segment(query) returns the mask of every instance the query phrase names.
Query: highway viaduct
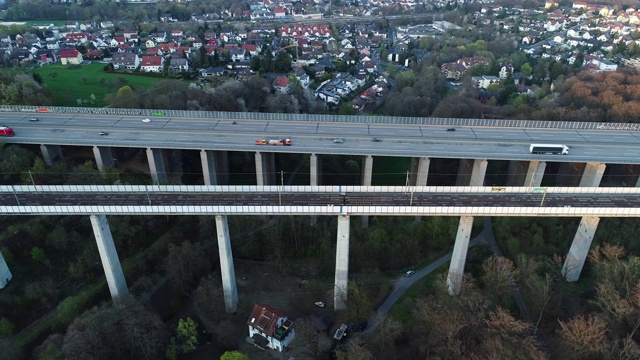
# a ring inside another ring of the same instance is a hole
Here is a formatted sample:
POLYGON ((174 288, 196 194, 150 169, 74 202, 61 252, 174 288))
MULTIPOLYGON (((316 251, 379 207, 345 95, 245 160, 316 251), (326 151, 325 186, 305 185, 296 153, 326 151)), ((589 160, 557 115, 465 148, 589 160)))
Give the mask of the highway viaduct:
MULTIPOLYGON (((192 214, 215 216, 225 307, 228 312, 235 312, 238 300, 230 237, 227 221, 227 215, 301 215, 336 216, 338 220, 335 275, 334 306, 337 310, 346 307, 349 257, 350 216, 461 216, 447 279, 450 294, 457 295, 460 290, 474 216, 558 216, 582 218, 566 258, 562 271, 568 281, 577 281, 587 256, 594 235, 601 217, 640 217, 640 188, 588 187, 567 188, 515 187, 426 187, 414 186, 392 187, 328 186, 175 186, 167 185, 130 186, 0 186, 0 214, 23 215, 89 215, 112 298, 115 302, 128 295, 128 289, 109 227, 106 215, 128 215, 161 214, 169 215, 192 214)), ((0 278, 9 281, 12 276, 5 261, 0 258, 0 278)))
MULTIPOLYGON (((16 137, 5 138, 9 143, 39 144, 45 163, 50 164, 64 155, 61 146, 91 146, 98 169, 114 166, 112 149, 116 147, 145 148, 153 184, 161 184, 167 181, 166 148, 199 150, 204 182, 207 186, 228 185, 228 151, 254 152, 257 186, 276 185, 274 160, 275 154, 281 152, 309 154, 309 186, 319 187, 322 154, 349 154, 363 156, 361 186, 371 187, 374 156, 402 156, 412 158, 408 186, 417 189, 428 185, 430 163, 433 158, 460 159, 456 183, 460 188, 485 186, 488 163, 495 160, 509 161, 509 177, 507 185, 530 191, 540 189, 548 162, 558 163, 574 176, 563 185, 575 187, 598 188, 608 166, 628 165, 633 179, 625 184, 631 189, 640 185, 640 169, 636 166, 640 153, 640 139, 635 132, 640 128, 634 124, 567 123, 560 122, 492 120, 314 116, 308 115, 181 112, 163 111, 160 117, 152 117, 157 111, 134 109, 81 109, 47 108, 32 121, 36 108, 0 107, 5 124, 16 128, 16 137), (549 142, 568 144, 572 150, 568 156, 528 154, 528 144, 549 142), (252 145, 255 138, 290 137, 295 140, 292 147, 252 145), (346 146, 336 148, 331 141, 335 137, 347 138, 346 146), (378 135, 383 136, 383 142, 371 142, 378 135), (458 127, 456 132, 445 132, 451 126, 458 127), (103 129, 109 132, 109 136, 98 136, 103 129), (143 121, 149 115, 150 122, 143 121)), ((577 211, 575 207, 561 214, 535 212, 533 207, 514 207, 524 211, 497 214, 466 204, 453 205, 451 212, 432 212, 414 205, 403 215, 418 215, 461 216, 449 274, 449 288, 452 295, 458 292, 473 216, 493 215, 548 216, 578 216, 582 218, 564 267, 568 281, 577 280, 600 216, 636 216, 608 210, 604 212, 577 211)), ((310 215, 333 215, 339 218, 336 264, 336 308, 344 307, 344 292, 348 270, 348 229, 350 216, 360 216, 365 227, 369 214, 389 215, 383 211, 360 212, 331 200, 320 206, 335 211, 303 211, 310 215)), ((108 268, 119 267, 105 214, 128 214, 127 209, 105 213, 100 207, 86 207, 81 213, 90 215, 114 300, 126 292, 126 284, 120 270, 108 268)), ((215 208, 203 213, 216 215, 220 253, 230 264, 231 254, 226 215, 234 213, 225 208, 215 208)), ((232 265, 225 265, 222 271, 227 311, 234 311, 237 300, 232 265)), ((0 279, 10 280, 10 272, 4 261, 0 259, 0 279)), ((3 195, 13 194, 17 202, 25 194, 14 187, 3 195)), ((270 193, 288 194, 291 189, 281 186, 270 193)), ((292 213, 274 211, 274 206, 262 207, 262 213, 292 213)), ((56 206, 47 212, 34 211, 30 214, 57 213, 56 206)), ((383 208, 388 205, 383 202, 376 205, 383 208)), ((44 196, 44 191, 38 191, 37 196, 44 196)))

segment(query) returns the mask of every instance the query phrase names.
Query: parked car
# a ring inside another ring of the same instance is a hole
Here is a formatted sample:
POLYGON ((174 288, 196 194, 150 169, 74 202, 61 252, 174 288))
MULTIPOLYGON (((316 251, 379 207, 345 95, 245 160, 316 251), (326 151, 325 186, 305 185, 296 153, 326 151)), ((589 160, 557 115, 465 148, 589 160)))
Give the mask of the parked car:
POLYGON ((327 305, 325 303, 321 301, 317 301, 316 303, 315 301, 315 305, 321 308, 323 308, 327 305))
POLYGON ((408 277, 409 277, 415 274, 415 270, 408 270, 405 272, 405 276, 408 277))

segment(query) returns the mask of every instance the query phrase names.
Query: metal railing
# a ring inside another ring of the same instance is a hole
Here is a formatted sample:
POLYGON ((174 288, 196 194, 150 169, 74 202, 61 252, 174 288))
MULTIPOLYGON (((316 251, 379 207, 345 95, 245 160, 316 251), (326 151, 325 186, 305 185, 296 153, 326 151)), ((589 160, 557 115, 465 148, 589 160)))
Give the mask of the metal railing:
POLYGON ((401 117, 354 115, 293 114, 236 112, 200 111, 178 110, 142 109, 101 108, 5 105, 0 105, 0 112, 82 114, 131 116, 183 118, 202 118, 263 121, 293 121, 339 123, 393 124, 410 125, 423 125, 473 127, 501 127, 505 128, 564 129, 587 130, 621 130, 636 131, 640 130, 640 123, 619 123, 575 122, 531 120, 479 119, 447 118, 417 117, 401 117))

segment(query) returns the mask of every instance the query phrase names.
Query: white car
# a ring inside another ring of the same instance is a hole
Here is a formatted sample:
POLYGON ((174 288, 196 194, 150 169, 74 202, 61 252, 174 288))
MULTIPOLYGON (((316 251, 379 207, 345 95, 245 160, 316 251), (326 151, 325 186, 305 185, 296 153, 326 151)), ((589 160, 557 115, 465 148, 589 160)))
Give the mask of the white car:
POLYGON ((151 122, 151 119, 147 118, 146 118, 142 120, 142 122, 147 123, 151 122))
POLYGON ((316 302, 315 301, 315 305, 321 308, 324 308, 325 307, 325 303, 320 301, 316 302))
POLYGON ((408 277, 409 277, 415 274, 415 270, 409 270, 405 272, 405 276, 408 277))

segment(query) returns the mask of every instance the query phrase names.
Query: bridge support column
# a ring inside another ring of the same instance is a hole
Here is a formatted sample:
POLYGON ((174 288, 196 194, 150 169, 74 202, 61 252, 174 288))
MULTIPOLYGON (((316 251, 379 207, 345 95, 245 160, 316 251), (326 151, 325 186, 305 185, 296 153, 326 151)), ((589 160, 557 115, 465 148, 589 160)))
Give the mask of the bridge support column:
POLYGON ((470 181, 469 186, 483 186, 487 168, 488 162, 486 159, 475 159, 473 163, 473 168, 470 181))
MULTIPOLYGON (((362 186, 371 186, 372 182, 373 157, 373 156, 369 155, 365 155, 363 160, 362 173, 362 186)), ((362 216, 362 228, 368 228, 369 218, 368 216, 362 216)))
MULTIPOLYGON (((310 166, 310 186, 318 186, 320 182, 321 170, 321 158, 316 154, 312 153, 309 160, 310 166)), ((312 226, 317 224, 317 215, 311 215, 310 222, 312 226)))
POLYGON ((348 289, 349 244, 350 220, 350 216, 339 216, 338 219, 337 235, 336 258, 335 280, 334 297, 334 310, 341 310, 346 309, 348 289))
POLYGON ((586 164, 583 174, 581 178, 579 186, 582 187, 597 187, 599 186, 606 168, 606 164, 602 163, 595 163, 591 162, 586 164))
POLYGON ((530 161, 525 180, 524 186, 529 187, 540 187, 543 179, 546 166, 546 162, 542 161, 530 161))
POLYGON ((63 157, 62 147, 58 145, 52 145, 40 144, 40 148, 45 164, 49 166, 52 166, 54 162, 63 157))
POLYGON ((227 215, 217 215, 215 216, 221 272, 226 313, 236 313, 238 302, 238 297, 233 259, 227 220, 227 215))
POLYGON ((448 291, 450 295, 458 295, 461 289, 467 252, 469 245, 470 237, 474 218, 471 216, 461 216, 452 255, 447 279, 448 291))
POLYGON ((310 154, 310 185, 313 186, 317 186, 320 184, 321 168, 321 160, 317 154, 310 154))
POLYGON ((148 161, 151 175, 154 184, 165 183, 167 182, 167 176, 164 158, 163 150, 158 148, 147 148, 146 151, 148 161))
POLYGON ((4 288, 9 282, 12 278, 12 274, 9 269, 7 264, 1 252, 0 253, 0 289, 4 288))
POLYGON ((586 216, 582 218, 563 266, 562 271, 567 281, 574 282, 578 280, 582 269, 586 260, 589 250, 599 222, 600 218, 593 216, 586 216))
POLYGON ((105 215, 91 215, 90 218, 101 260, 113 302, 117 302, 127 297, 129 293, 123 271, 121 266, 107 219, 105 215))
POLYGON ((275 158, 274 153, 268 152, 255 152, 256 174, 257 186, 273 185, 276 183, 275 178, 276 178, 275 167, 275 158))
POLYGON ((218 185, 217 174, 218 172, 216 164, 214 152, 210 150, 206 150, 202 149, 200 152, 201 163, 203 172, 204 184, 209 186, 214 185, 218 185))
POLYGON ((429 171, 430 163, 430 158, 426 157, 416 157, 411 159, 410 185, 415 186, 427 186, 428 175, 429 171))
POLYGON ((105 167, 114 167, 114 159, 112 151, 110 147, 93 146, 93 151, 97 167, 102 173, 105 167))

